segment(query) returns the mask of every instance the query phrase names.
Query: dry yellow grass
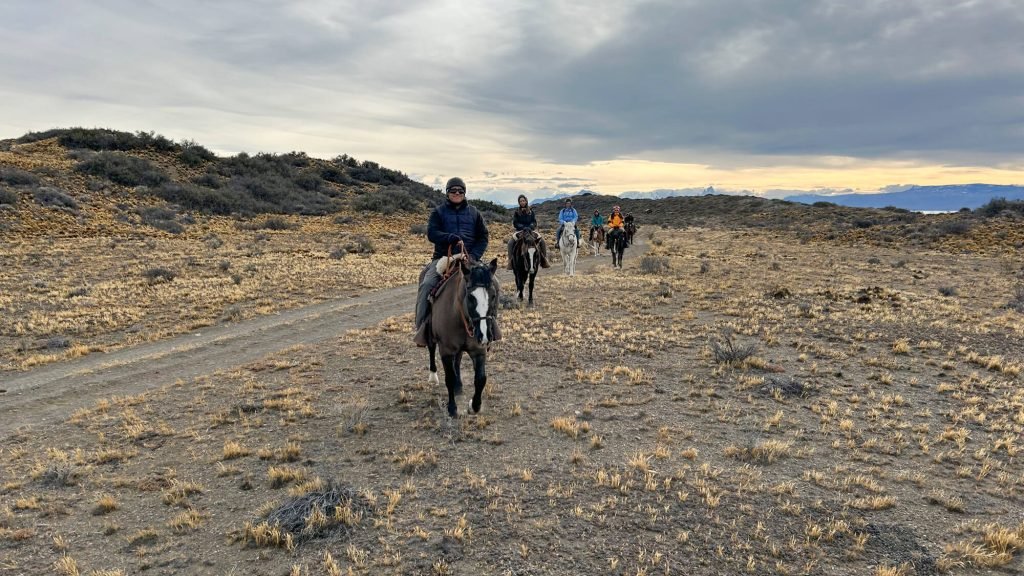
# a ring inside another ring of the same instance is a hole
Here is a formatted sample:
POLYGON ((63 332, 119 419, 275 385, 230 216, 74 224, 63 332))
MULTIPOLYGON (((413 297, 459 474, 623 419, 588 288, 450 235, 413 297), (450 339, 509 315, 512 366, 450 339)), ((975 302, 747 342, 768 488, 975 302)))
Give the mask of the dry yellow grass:
MULTIPOLYGON (((964 267, 963 256, 806 243, 780 233, 696 228, 658 231, 648 250, 671 265, 657 276, 605 265, 570 279, 546 272, 540 279, 536 309, 501 309, 506 340, 491 349, 483 414, 449 421, 443 411, 443 390, 426 385, 424 353, 408 344, 408 310, 397 310, 393 319, 331 339, 131 398, 114 398, 80 411, 46 435, 18 434, 1 448, 0 481, 8 507, 0 511, 0 538, 18 561, 41 573, 73 568, 83 573, 114 566, 131 573, 172 561, 179 546, 214 565, 183 564, 180 573, 229 573, 231 569, 277 573, 471 573, 508 565, 524 573, 676 573, 681 565, 694 574, 772 573, 911 574, 910 551, 944 569, 1020 568, 1024 485, 1019 461, 1024 415, 1016 342, 1024 336, 1024 321, 1005 305, 1015 286, 998 257, 970 256, 970 268, 979 278, 950 299, 936 289, 964 267), (350 488, 342 501, 304 513, 294 534, 265 520, 284 504, 323 493, 333 481, 350 488), (708 356, 707 340, 725 329, 758 346, 756 360, 722 366, 708 356), (64 466, 90 494, 56 483, 64 466), (116 495, 107 517, 94 518, 101 495, 116 495), (984 525, 969 520, 982 509, 993 515, 984 525), (303 535, 322 530, 324 537, 306 541, 303 535), (582 330, 600 317, 600 329, 582 330)), ((296 278, 290 285, 268 271, 262 289, 296 303, 324 297, 341 275, 337 261, 282 269, 296 278)), ((306 219, 299 230, 271 235, 263 253, 243 258, 266 268, 312 246, 325 246, 333 225, 306 219)), ((393 222, 394 252, 409 251, 409 262, 422 260, 421 246, 393 222)), ((151 294, 161 307, 177 280, 126 294, 151 294)), ((247 236, 218 232, 228 248, 247 236)), ((172 252, 179 239, 160 238, 156 247, 172 252)), ((147 300, 122 320, 129 323, 151 305, 147 300)), ((124 327, 121 317, 96 326, 124 327)), ((244 268, 238 252, 229 270, 244 268)), ((385 265, 366 257, 360 266, 385 265)))

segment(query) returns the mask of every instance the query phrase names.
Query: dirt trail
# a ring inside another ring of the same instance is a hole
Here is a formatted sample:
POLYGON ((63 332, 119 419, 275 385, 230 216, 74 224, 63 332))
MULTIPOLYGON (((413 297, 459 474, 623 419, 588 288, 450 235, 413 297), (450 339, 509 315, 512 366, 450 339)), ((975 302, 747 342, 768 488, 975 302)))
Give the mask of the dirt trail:
MULTIPOLYGON (((46 365, 21 374, 5 374, 0 384, 0 439, 27 426, 49 425, 68 417, 76 410, 112 396, 136 395, 172 383, 240 366, 293 346, 316 343, 335 337, 349 330, 373 326, 392 316, 411 312, 416 286, 408 285, 362 295, 337 299, 231 324, 214 326, 167 340, 145 344, 105 354, 93 354, 80 359, 46 365)), ((594 257, 589 253, 579 256, 577 274, 593 269, 598 264, 610 264, 609 256, 594 257)), ((627 266, 634 265, 646 248, 639 240, 624 260, 627 266)), ((503 271, 498 275, 505 293, 514 295, 514 282, 511 272, 503 271)), ((540 274, 539 285, 543 285, 543 275, 562 274, 562 265, 559 260, 540 274)))

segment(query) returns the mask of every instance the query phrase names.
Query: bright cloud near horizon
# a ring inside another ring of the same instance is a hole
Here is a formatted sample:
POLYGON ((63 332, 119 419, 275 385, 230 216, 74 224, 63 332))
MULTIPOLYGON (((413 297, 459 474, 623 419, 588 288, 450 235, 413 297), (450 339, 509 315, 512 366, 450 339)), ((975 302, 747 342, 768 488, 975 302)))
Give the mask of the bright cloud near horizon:
POLYGON ((872 191, 899 184, 1024 184, 1024 4, 1018 0, 843 2, 837 0, 633 1, 466 2, 451 0, 407 0, 366 3, 347 0, 179 2, 12 0, 0 4, 0 33, 5 40, 0 61, 0 139, 56 127, 82 126, 156 132, 177 140, 194 140, 221 154, 300 151, 325 159, 343 154, 374 161, 437 187, 450 175, 462 176, 476 195, 507 202, 521 192, 536 196, 587 189, 601 193, 713 187, 762 193, 822 189, 872 191))

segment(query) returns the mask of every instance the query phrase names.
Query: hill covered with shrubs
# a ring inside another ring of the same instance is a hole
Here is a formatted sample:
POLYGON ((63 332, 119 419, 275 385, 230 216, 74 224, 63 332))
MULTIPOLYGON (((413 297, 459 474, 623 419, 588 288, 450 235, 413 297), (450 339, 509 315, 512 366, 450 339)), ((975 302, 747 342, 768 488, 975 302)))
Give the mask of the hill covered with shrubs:
POLYGON ((388 214, 421 211, 443 199, 441 192, 412 179, 400 171, 343 154, 329 160, 310 158, 304 152, 240 154, 221 158, 197 142, 175 142, 163 136, 144 132, 133 133, 104 129, 70 128, 29 133, 17 139, 0 141, 0 204, 8 214, 32 204, 73 212, 105 196, 122 203, 134 201, 145 204, 163 201, 178 210, 200 214, 250 216, 261 214, 323 215, 346 211, 388 214))

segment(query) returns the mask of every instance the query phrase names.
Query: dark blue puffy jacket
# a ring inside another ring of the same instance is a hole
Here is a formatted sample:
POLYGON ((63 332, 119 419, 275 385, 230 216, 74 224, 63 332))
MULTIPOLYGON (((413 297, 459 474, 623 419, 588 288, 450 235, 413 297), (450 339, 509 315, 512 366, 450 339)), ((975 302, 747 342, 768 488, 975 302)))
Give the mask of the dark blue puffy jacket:
POLYGON ((460 252, 459 247, 455 245, 459 239, 463 241, 469 254, 476 260, 481 260, 488 245, 489 235, 486 225, 480 213, 465 200, 457 205, 447 201, 440 205, 432 212, 428 222, 427 238, 435 245, 433 260, 447 255, 451 245, 453 254, 460 252))

